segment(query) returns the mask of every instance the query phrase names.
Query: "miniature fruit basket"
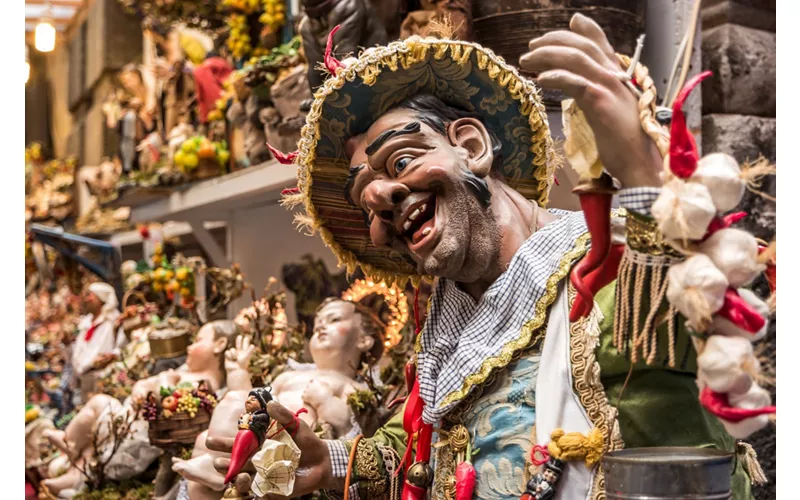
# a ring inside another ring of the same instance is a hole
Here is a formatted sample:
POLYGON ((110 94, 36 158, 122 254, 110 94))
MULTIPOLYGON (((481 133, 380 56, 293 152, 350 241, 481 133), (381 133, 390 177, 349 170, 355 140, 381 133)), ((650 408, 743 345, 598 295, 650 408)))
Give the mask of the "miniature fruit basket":
POLYGON ((155 359, 168 359, 184 355, 191 341, 191 337, 194 327, 189 321, 176 318, 169 318, 155 325, 153 325, 148 333, 148 337, 151 356, 155 359))
POLYGON ((216 397, 209 391, 206 384, 201 382, 196 389, 191 383, 181 384, 175 388, 162 387, 160 390, 161 400, 157 401, 155 395, 151 393, 142 408, 144 419, 149 421, 149 438, 151 445, 162 448, 172 447, 178 445, 192 445, 199 434, 208 428, 211 416, 217 403, 216 397))
POLYGON ((230 157, 226 141, 215 142, 203 136, 196 136, 186 140, 182 145, 180 150, 176 152, 173 159, 175 166, 191 180, 199 180, 218 176, 224 174, 230 157))

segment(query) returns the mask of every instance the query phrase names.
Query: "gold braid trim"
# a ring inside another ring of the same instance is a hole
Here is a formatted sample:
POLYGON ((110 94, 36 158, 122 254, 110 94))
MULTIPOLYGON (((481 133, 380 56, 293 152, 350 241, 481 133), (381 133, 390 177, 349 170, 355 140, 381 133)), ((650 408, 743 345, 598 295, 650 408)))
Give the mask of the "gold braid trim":
POLYGON ((450 58, 460 65, 465 65, 474 49, 478 68, 486 73, 489 78, 508 90, 509 94, 517 103, 522 114, 527 117, 532 133, 530 150, 534 156, 533 163, 536 168, 533 175, 538 182, 539 195, 535 201, 541 206, 546 206, 559 159, 550 136, 547 114, 538 89, 534 83, 520 76, 517 70, 491 51, 477 44, 469 42, 412 36, 405 40, 392 42, 386 46, 370 48, 362 52, 357 59, 329 77, 316 92, 298 143, 297 172, 297 185, 300 192, 285 199, 284 207, 290 207, 303 203, 306 212, 295 216, 296 225, 306 228, 311 235, 318 231, 323 241, 337 257, 339 266, 346 267, 348 274, 354 274, 359 265, 366 275, 377 281, 383 281, 403 287, 409 279, 417 287, 423 276, 387 270, 365 263, 358 262, 356 255, 336 242, 331 232, 325 226, 311 199, 312 175, 316 154, 316 147, 320 137, 320 124, 322 117, 322 107, 327 97, 358 77, 367 85, 372 86, 384 68, 396 72, 399 62, 403 69, 426 60, 430 51, 436 59, 443 59, 450 51, 450 58))
POLYGON ((681 254, 674 250, 666 241, 655 220, 647 218, 633 212, 628 212, 626 219, 626 236, 627 244, 632 250, 650 255, 665 255, 677 257, 681 257, 681 254))
POLYGON ((367 440, 362 439, 358 442, 356 450, 356 456, 354 466, 354 479, 358 482, 363 498, 378 498, 386 492, 388 486, 386 478, 379 470, 378 461, 374 444, 367 440))
POLYGON ((443 400, 442 405, 447 405, 462 400, 474 386, 483 384, 494 370, 507 366, 516 354, 530 345, 533 338, 533 333, 545 323, 547 316, 547 309, 556 299, 559 283, 569 273, 573 262, 585 253, 590 236, 588 232, 576 239, 573 249, 565 254, 554 273, 547 280, 545 293, 536 303, 533 318, 524 324, 518 338, 507 343, 498 355, 484 360, 478 371, 466 377, 461 388, 450 393, 443 400))
MULTIPOLYGON (((610 404, 600 378, 600 366, 596 359, 595 350, 599 343, 602 314, 596 305, 589 315, 570 325, 570 358, 574 389, 593 426, 601 431, 604 441, 603 454, 624 448, 624 446, 617 418, 617 409, 610 404)), ((591 499, 596 500, 605 500, 605 488, 602 468, 598 467, 594 477, 591 499)), ((571 283, 568 289, 568 301, 571 308, 577 294, 571 283)))

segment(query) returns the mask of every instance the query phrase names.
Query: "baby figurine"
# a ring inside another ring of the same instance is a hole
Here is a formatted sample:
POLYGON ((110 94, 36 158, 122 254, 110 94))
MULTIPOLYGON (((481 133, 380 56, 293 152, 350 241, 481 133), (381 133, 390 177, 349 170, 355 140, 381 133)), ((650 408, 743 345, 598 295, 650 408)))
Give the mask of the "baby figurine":
POLYGON ((364 357, 370 353, 375 360, 380 358, 383 348, 383 325, 376 315, 363 305, 337 298, 328 298, 320 305, 315 316, 313 336, 310 340, 309 347, 316 369, 284 372, 275 379, 272 385, 272 397, 294 413, 305 407, 308 411, 300 416, 312 429, 323 423, 330 425, 335 437, 346 436, 353 426, 352 412, 347 404, 347 397, 355 391, 367 389, 366 385, 356 381, 355 377, 364 357))

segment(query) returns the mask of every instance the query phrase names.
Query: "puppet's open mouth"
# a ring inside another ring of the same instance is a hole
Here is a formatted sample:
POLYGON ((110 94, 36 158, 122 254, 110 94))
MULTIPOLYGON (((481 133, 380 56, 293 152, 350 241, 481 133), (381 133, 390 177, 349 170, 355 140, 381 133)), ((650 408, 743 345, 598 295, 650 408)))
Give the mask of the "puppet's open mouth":
POLYGON ((410 245, 416 246, 433 232, 435 223, 436 201, 436 196, 432 193, 430 196, 409 207, 406 218, 403 223, 402 235, 410 245))

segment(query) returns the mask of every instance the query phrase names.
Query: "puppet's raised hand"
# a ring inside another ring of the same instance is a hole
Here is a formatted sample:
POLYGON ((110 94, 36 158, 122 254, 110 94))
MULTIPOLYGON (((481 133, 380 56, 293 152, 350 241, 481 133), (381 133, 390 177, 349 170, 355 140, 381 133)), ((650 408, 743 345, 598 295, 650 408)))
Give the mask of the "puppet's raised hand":
POLYGON ((538 82, 542 88, 559 90, 575 100, 583 112, 594 133, 600 160, 611 175, 619 179, 624 187, 657 186, 662 185, 659 175, 662 169, 662 160, 654 142, 642 129, 638 111, 638 100, 620 77, 623 71, 613 50, 601 28, 592 19, 576 13, 570 21, 570 30, 554 31, 531 41, 529 45, 530 51, 520 58, 520 66, 525 70, 538 74, 538 82))
MULTIPOLYGON (((308 494, 321 489, 330 489, 339 491, 343 490, 343 481, 339 481, 333 478, 330 457, 327 445, 301 420, 295 417, 293 413, 275 401, 270 401, 267 406, 267 414, 280 426, 284 426, 293 436, 294 441, 301 451, 299 467, 296 473, 295 483, 292 497, 297 497, 308 494)), ((233 439, 217 439, 209 438, 206 446, 215 451, 230 453, 233 443, 233 439)), ((221 457, 214 460, 214 467, 224 475, 227 471, 231 459, 221 457)), ((285 498, 277 495, 270 495, 266 498, 273 500, 285 498)))

